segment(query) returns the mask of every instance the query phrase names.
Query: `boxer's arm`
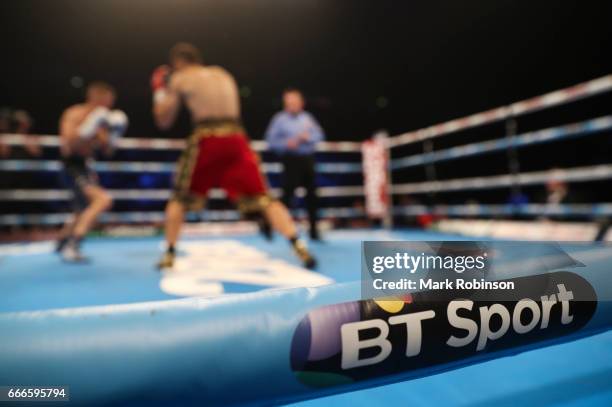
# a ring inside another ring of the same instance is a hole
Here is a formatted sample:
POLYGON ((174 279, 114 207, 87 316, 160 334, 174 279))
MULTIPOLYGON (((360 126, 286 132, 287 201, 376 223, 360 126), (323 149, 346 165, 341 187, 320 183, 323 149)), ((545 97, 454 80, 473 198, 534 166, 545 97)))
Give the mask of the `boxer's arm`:
POLYGON ((155 122, 158 128, 165 130, 171 127, 176 119, 180 107, 179 84, 180 78, 178 74, 175 74, 170 77, 169 85, 165 86, 153 86, 154 90, 153 107, 153 114, 155 122))
POLYGON ((128 116, 122 110, 117 109, 109 112, 107 119, 107 127, 99 130, 98 137, 101 143, 102 150, 105 155, 109 156, 113 154, 119 140, 125 133, 129 124, 128 116))
POLYGON ((91 110, 79 124, 76 131, 78 137, 85 140, 92 139, 97 136, 100 130, 108 125, 108 117, 110 113, 108 108, 101 106, 97 106, 91 110))
POLYGON ((96 148, 100 151, 106 156, 111 156, 114 152, 114 147, 111 141, 110 129, 105 128, 100 128, 96 135, 96 144, 97 144, 96 148))
POLYGON ((80 122, 80 118, 78 113, 73 108, 69 108, 65 110, 60 119, 59 128, 60 137, 61 149, 62 154, 65 155, 69 153, 71 147, 72 141, 78 137, 78 129, 80 122))
POLYGON ((69 108, 70 109, 65 110, 60 119, 59 127, 60 129, 60 138, 65 139, 76 137, 77 133, 77 129, 79 124, 78 116, 74 110, 69 108))

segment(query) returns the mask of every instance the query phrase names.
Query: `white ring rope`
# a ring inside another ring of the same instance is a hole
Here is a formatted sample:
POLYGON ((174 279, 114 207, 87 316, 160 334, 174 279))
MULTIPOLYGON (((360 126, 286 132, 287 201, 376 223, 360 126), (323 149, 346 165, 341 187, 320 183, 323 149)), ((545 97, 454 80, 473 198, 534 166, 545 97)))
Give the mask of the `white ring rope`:
MULTIPOLYGON (((140 173, 144 172, 157 173, 164 173, 173 172, 176 167, 176 163, 172 162, 130 162, 108 161, 96 161, 92 164, 92 168, 99 172, 131 172, 140 173)), ((10 159, 0 161, 0 170, 7 171, 60 171, 62 168, 61 162, 57 160, 11 160, 10 159)), ((316 170, 321 173, 362 173, 362 168, 360 163, 316 163, 316 170)), ((266 173, 280 173, 284 170, 282 163, 274 162, 261 163, 262 170, 266 173)))
MULTIPOLYGON (((66 213, 53 213, 51 214, 16 214, 0 215, 0 225, 53 225, 62 224, 74 214, 66 213)), ((162 223, 165 218, 164 212, 148 212, 111 212, 102 214, 99 219, 99 222, 104 224, 113 223, 149 223, 153 222, 162 223)), ((187 215, 187 219, 195 217, 205 221, 235 221, 241 219, 240 213, 235 210, 207 210, 200 213, 187 215)), ((363 209, 347 207, 339 207, 335 208, 327 208, 318 210, 320 218, 347 218, 365 215, 363 209)), ((302 217, 306 214, 304 210, 291 211, 297 216, 302 217)))
POLYGON ((393 211, 395 215, 415 216, 431 214, 441 216, 486 216, 523 215, 568 215, 591 216, 607 216, 612 215, 612 203, 597 204, 593 203, 587 203, 585 204, 523 204, 519 205, 507 204, 493 204, 489 205, 483 204, 441 205, 432 206, 418 205, 414 205, 398 207, 394 207, 393 211))
POLYGON ((562 140, 575 137, 592 135, 602 131, 612 129, 612 115, 581 122, 529 132, 521 135, 517 135, 511 138, 504 138, 482 142, 467 144, 442 150, 400 158, 391 161, 391 166, 392 170, 423 165, 446 160, 451 160, 493 152, 505 150, 511 147, 517 148, 537 144, 562 140))
MULTIPOLYGON (((387 140, 389 148, 425 140, 589 97, 612 90, 612 74, 533 98, 396 136, 387 140)), ((404 168, 502 150, 511 147, 518 147, 591 134, 612 128, 612 115, 577 123, 535 131, 503 139, 469 144, 438 151, 396 159, 390 163, 392 169, 404 168)), ((395 214, 414 215, 432 213, 447 215, 504 215, 517 213, 535 215, 547 214, 596 216, 612 214, 612 203, 600 204, 556 205, 551 209, 551 205, 457 205, 429 207, 417 205, 392 208, 395 214)), ((514 185, 544 184, 551 178, 550 170, 527 173, 445 180, 441 181, 398 184, 391 186, 392 195, 508 187, 514 185)), ((93 167, 98 171, 149 173, 174 171, 175 164, 167 162, 125 162, 97 161, 93 167)), ((612 164, 555 170, 555 178, 569 182, 580 182, 612 179, 612 164)), ((0 201, 46 201, 71 199, 71 191, 45 189, 41 190, 0 190, 0 201)), ((168 139, 124 138, 119 140, 118 147, 122 149, 181 150, 185 145, 183 140, 168 139)), ((11 171, 37 170, 42 171, 59 171, 62 163, 55 160, 2 160, 0 170, 11 171)), ((122 189, 109 191, 117 200, 166 200, 169 196, 168 189, 122 189)), ((69 214, 0 215, 0 224, 7 225, 30 223, 56 224, 64 221, 69 214)), ((101 222, 159 222, 163 220, 163 212, 116 212, 103 214, 101 222)), ((11 145, 23 145, 29 137, 44 147, 59 147, 59 140, 57 135, 26 136, 15 134, 3 134, 2 141, 11 145)), ((320 197, 363 196, 363 186, 318 187, 320 197)), ((350 162, 342 163, 317 163, 317 171, 329 173, 361 173, 361 163, 350 162)), ((322 142, 317 145, 318 152, 361 152, 361 142, 322 142)), ((319 210, 323 217, 343 217, 362 216, 364 210, 357 208, 328 208, 319 210)), ((234 210, 208 210, 201 215, 205 220, 234 220, 240 218, 234 210)), ((275 162, 261 163, 265 173, 282 173, 282 164, 275 162)), ((254 151, 265 151, 269 148, 265 141, 251 141, 254 151)), ((224 191, 212 190, 208 198, 217 199, 225 198, 224 191)), ((304 196, 304 189, 298 189, 298 196, 304 196)), ((280 189, 274 189, 272 194, 279 195, 280 189)))
MULTIPOLYGON (((559 215, 568 216, 572 215, 585 216, 612 216, 612 204, 608 203, 598 204, 586 203, 588 204, 572 204, 550 205, 546 204, 502 205, 440 205, 431 207, 422 205, 412 205, 392 208, 395 215, 415 216, 432 214, 440 216, 497 216, 522 214, 523 215, 559 215)), ((0 215, 0 225, 24 225, 28 224, 43 225, 55 225, 63 223, 73 215, 69 213, 54 213, 52 214, 18 214, 0 215)), ((164 221, 164 212, 114 212, 101 215, 100 222, 105 224, 114 223, 160 223, 164 221)), ((319 213, 321 218, 351 218, 365 215, 363 209, 346 207, 320 209, 319 213)), ((207 210, 197 215, 203 221, 234 221, 240 219, 240 214, 234 210, 207 210)), ((298 216, 304 216, 304 209, 293 212, 298 216)))
MULTIPOLYGON (((133 138, 125 137, 117 140, 117 147, 121 149, 167 150, 182 150, 185 146, 184 140, 174 139, 152 138, 133 138)), ((42 147, 59 147, 59 136, 55 135, 33 135, 11 134, 0 134, 2 141, 8 145, 19 146, 25 144, 28 137, 42 147)), ((323 142, 317 143, 316 151, 321 152, 361 152, 361 142, 342 141, 340 142, 323 142)), ((268 145, 266 141, 255 140, 250 143, 253 150, 259 152, 268 151, 268 145)))
MULTIPOLYGON (((551 177, 551 170, 516 174, 516 176, 506 175, 467 178, 430 182, 410 183, 392 185, 392 194, 408 194, 465 190, 488 189, 495 188, 508 187, 517 184, 524 185, 545 184, 551 177)), ((612 178, 612 164, 606 164, 593 166, 554 170, 555 179, 562 180, 568 182, 582 182, 608 179, 612 178)))
POLYGON ((612 90, 612 74, 556 91, 501 107, 431 126, 392 137, 388 140, 388 146, 391 148, 441 136, 462 130, 491 123, 524 114, 568 103, 612 90))
MULTIPOLYGON (((551 177, 551 171, 539 171, 535 172, 523 173, 516 176, 507 175, 466 178, 441 181, 399 184, 391 186, 393 195, 402 194, 419 193, 498 188, 511 186, 516 183, 523 185, 545 184, 551 177)), ((555 177, 566 182, 581 182, 601 180, 612 178, 612 164, 572 168, 563 170, 559 169, 555 170, 555 177)), ((0 190, 0 200, 9 201, 31 200, 33 201, 66 200, 71 197, 71 192, 66 190, 40 189, 0 190)), ((168 189, 117 189, 109 191, 115 199, 128 200, 148 199, 157 200, 164 200, 168 198, 170 193, 168 189)), ((317 189, 319 196, 324 197, 355 196, 363 196, 363 188, 359 186, 340 186, 338 187, 321 187, 317 189)), ((225 198, 225 193, 218 189, 213 189, 208 198, 217 199, 225 198)), ((297 191, 297 196, 304 196, 304 190, 300 187, 297 191)), ((281 191, 277 188, 272 189, 272 193, 278 196, 281 191)))
MULTIPOLYGON (((10 190, 0 190, 0 201, 43 201, 66 200, 71 199, 72 195, 72 191, 61 189, 12 189, 10 190)), ((171 191, 168 189, 112 189, 108 191, 114 199, 121 200, 167 200, 170 196, 171 191)), ((338 186, 336 187, 321 187, 317 188, 317 193, 319 197, 341 197, 362 196, 364 192, 362 186, 338 186)), ((224 191, 220 189, 212 189, 207 197, 210 199, 223 199, 227 196, 224 191)), ((278 197, 282 192, 280 188, 272 188, 271 191, 273 195, 278 197)), ((305 192, 304 188, 298 188, 295 193, 299 197, 305 196, 305 192)))

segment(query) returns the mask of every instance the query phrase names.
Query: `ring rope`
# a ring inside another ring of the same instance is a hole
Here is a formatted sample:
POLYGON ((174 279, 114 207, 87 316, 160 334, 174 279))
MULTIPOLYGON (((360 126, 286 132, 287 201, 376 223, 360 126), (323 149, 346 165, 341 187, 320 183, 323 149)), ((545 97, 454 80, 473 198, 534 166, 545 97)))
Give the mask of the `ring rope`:
MULTIPOLYGON (((521 173, 514 176, 509 174, 494 176, 454 179, 442 181, 398 184, 392 186, 392 193, 397 194, 420 193, 463 190, 469 190, 508 187, 516 184, 525 185, 544 184, 551 178, 551 172, 548 170, 521 173)), ((555 178, 561 180, 568 182, 584 182, 608 179, 612 178, 612 163, 592 166, 555 170, 555 178)))
MULTIPOLYGON (((162 162, 126 162, 104 161, 95 161, 92 166, 97 172, 157 172, 164 173, 173 172, 176 168, 176 163, 162 162)), ((57 160, 2 160, 0 163, 0 170, 5 171, 60 171, 62 168, 61 162, 57 160)), ((360 163, 318 163, 316 166, 317 171, 323 173, 361 173, 362 167, 360 163)), ((263 171, 267 173, 280 173, 284 170, 282 163, 274 162, 268 162, 261 165, 263 171)))
MULTIPOLYGON (((506 187, 517 183, 524 185, 545 184, 550 177, 550 171, 536 171, 534 172, 522 173, 516 176, 509 174, 495 176, 455 179, 443 181, 397 184, 392 187, 392 194, 423 193, 437 191, 449 191, 471 189, 482 189, 506 187)), ((555 170, 555 177, 566 182, 585 182, 612 178, 612 163, 593 166, 555 170)), ((70 191, 64 190, 38 190, 17 189, 0 191, 0 200, 10 201, 27 200, 49 200, 68 199, 71 195, 70 191)), ((111 195, 117 199, 167 199, 169 195, 168 189, 121 189, 119 190, 110 190, 111 195)), ((363 188, 359 186, 341 186, 337 187, 319 187, 317 191, 321 197, 358 196, 363 195, 363 188)), ((210 194, 210 198, 216 199, 225 198, 224 191, 217 189, 213 189, 210 194)), ((280 189, 272 189, 272 194, 280 194, 280 189)))
MULTIPOLYGON (((0 225, 6 226, 15 225, 53 225, 62 224, 74 214, 68 213, 50 213, 48 214, 14 214, 0 215, 0 225)), ((164 221, 165 217, 164 212, 138 211, 132 212, 111 212, 102 214, 99 219, 99 222, 104 224, 115 223, 144 223, 155 222, 160 223, 164 221)), ((196 214, 198 220, 209 221, 233 221, 240 220, 241 216, 239 212, 235 210, 216 210, 212 209, 196 214)), ((363 209, 348 207, 339 207, 335 208, 330 208, 320 209, 318 213, 321 218, 349 218, 361 216, 365 214, 363 209)), ((305 215, 305 211, 301 209, 291 212, 296 216, 300 217, 305 215)), ((193 214, 188 214, 187 219, 195 218, 193 214)))
POLYGON ((592 135, 602 131, 612 129, 612 115, 606 116, 571 124, 534 131, 508 138, 468 144, 429 153, 424 153, 393 160, 391 162, 391 166, 392 170, 429 164, 441 161, 468 157, 507 149, 512 147, 517 148, 537 144, 562 140, 576 137, 592 135))
MULTIPOLYGON (((544 215, 587 216, 612 216, 612 204, 566 204, 556 205, 536 204, 514 205, 441 205, 432 207, 421 205, 417 205, 393 208, 394 215, 414 216, 431 214, 441 216, 483 216, 506 215, 544 215)), ((65 213, 55 213, 51 214, 16 214, 0 215, 0 225, 25 225, 29 224, 52 225, 64 223, 73 214, 65 213)), ((135 223, 164 222, 164 212, 114 212, 101 215, 100 222, 105 224, 112 223, 135 223)), ((361 209, 346 207, 320 209, 319 213, 322 218, 347 218, 363 216, 365 212, 361 209)), ((233 210, 209 210, 201 213, 200 219, 207 221, 234 221, 240 219, 240 214, 233 210)), ((300 216, 304 215, 304 210, 297 210, 296 215, 300 216)))
POLYGON ((530 215, 534 216, 541 215, 592 216, 590 217, 607 216, 612 215, 612 204, 608 203, 601 204, 591 203, 584 204, 561 204, 557 205, 545 204, 523 204, 519 205, 507 204, 485 204, 437 205, 433 206, 417 205, 398 207, 394 207, 393 211, 395 215, 415 216, 428 214, 442 216, 493 216, 530 215))
MULTIPOLYGON (((42 201, 65 200, 71 199, 72 195, 72 191, 61 189, 13 189, 11 190, 0 190, 0 201, 42 201)), ((113 189, 107 190, 114 199, 121 200, 139 200, 143 199, 158 200, 167 200, 170 196, 172 192, 167 189, 113 189)), ((336 187, 321 187, 317 188, 317 193, 319 197, 333 197, 362 196, 364 193, 362 186, 338 186, 336 187)), ((220 189, 212 189, 208 196, 211 199, 222 199, 226 198, 226 192, 220 189)), ((272 188, 270 191, 274 196, 279 197, 283 191, 279 188, 272 188)), ((303 189, 297 188, 296 193, 297 197, 304 196, 303 189)))
MULTIPOLYGON (((170 150, 181 150, 185 148, 185 140, 154 138, 130 138, 126 137, 118 140, 116 146, 120 149, 170 150)), ((2 141, 9 145, 19 146, 25 144, 27 139, 35 140, 40 146, 47 147, 59 147, 60 144, 58 135, 27 135, 7 133, 2 135, 2 141)), ((361 152, 361 142, 341 141, 339 142, 321 142, 316 144, 316 151, 321 152, 361 152)), ((260 152, 266 151, 269 149, 267 141, 251 141, 250 145, 253 150, 260 152)))
POLYGON ((388 141, 388 147, 391 148, 409 144, 471 128, 517 116, 560 105, 606 92, 612 90, 612 74, 566 88, 497 108, 442 123, 391 137, 388 141))

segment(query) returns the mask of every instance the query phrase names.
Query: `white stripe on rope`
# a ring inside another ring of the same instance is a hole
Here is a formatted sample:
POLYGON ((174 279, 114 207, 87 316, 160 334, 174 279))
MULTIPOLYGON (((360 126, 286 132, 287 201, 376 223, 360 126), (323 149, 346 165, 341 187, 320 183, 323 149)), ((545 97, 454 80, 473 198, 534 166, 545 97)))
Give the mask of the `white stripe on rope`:
MULTIPOLYGON (((495 176, 454 179, 442 181, 399 184, 392 186, 392 194, 405 194, 465 190, 484 189, 508 187, 516 183, 521 185, 542 184, 547 182, 551 176, 551 171, 540 171, 536 172, 522 173, 515 177, 509 174, 495 176)), ((612 164, 584 167, 580 167, 562 170, 555 170, 554 176, 558 179, 568 182, 576 182, 593 181, 612 178, 612 164)), ((0 200, 9 201, 29 200, 33 201, 44 200, 66 200, 71 198, 71 192, 66 190, 53 190, 17 189, 0 191, 0 200)), ((114 198, 120 200, 136 200, 141 199, 164 200, 169 197, 169 189, 120 189, 109 191, 114 198)), ((324 197, 363 196, 363 186, 341 186, 339 187, 321 187, 317 189, 318 195, 324 197)), ((208 196, 212 199, 220 199, 226 196, 223 190, 213 189, 208 196)), ((271 192, 276 196, 280 196, 280 189, 272 189, 271 192)), ((297 195, 304 196, 304 188, 298 188, 297 195)))
MULTIPOLYGON (((51 225, 63 223, 73 215, 69 213, 55 213, 51 214, 16 214, 0 215, 0 225, 51 225)), ((102 214, 98 220, 102 223, 146 223, 155 222, 160 223, 164 221, 164 212, 111 212, 102 214)), ((187 218, 197 219, 205 221, 232 221, 241 219, 239 212, 234 210, 206 210, 197 214, 189 214, 187 218)), ((346 218, 364 216, 364 212, 362 209, 347 207, 340 207, 336 208, 319 209, 319 214, 321 218, 346 218)), ((305 215, 304 210, 297 210, 294 214, 301 217, 305 215)))
MULTIPOLYGON (((497 176, 480 177, 456 179, 442 181, 398 184, 392 187, 392 194, 401 194, 439 192, 444 192, 462 190, 469 190, 508 187, 515 184, 525 185, 540 184, 544 184, 550 179, 553 174, 549 171, 539 171, 535 172, 522 173, 515 176, 509 174, 497 176)), ((573 168, 561 170, 554 170, 554 178, 568 182, 580 182, 601 180, 612 178, 612 164, 573 168)))
MULTIPOLYGON (((165 150, 182 150, 185 146, 185 141, 181 139, 143 138, 131 138, 125 137, 117 140, 117 147, 123 149, 165 150)), ((19 134, 0 134, 4 143, 17 146, 25 144, 26 138, 34 140, 41 146, 46 147, 59 147, 59 136, 55 135, 30 135, 26 136, 19 134)), ((361 142, 342 141, 340 142, 323 142, 317 143, 316 151, 323 152, 361 152, 361 142)), ((252 140, 250 144, 254 151, 263 152, 269 149, 267 142, 259 140, 252 140)))
MULTIPOLYGON (((565 215, 597 217, 612 215, 612 203, 602 203, 598 204, 581 204, 559 205, 536 204, 516 205, 454 205, 429 207, 420 205, 415 205, 393 208, 394 215, 415 216, 429 214, 444 216, 490 216, 522 214, 535 216, 542 215, 565 215)), ((0 225, 55 225, 64 223, 73 214, 65 213, 57 213, 53 214, 16 214, 0 215, 0 225)), ((161 223, 164 219, 164 212, 112 212, 101 215, 100 223, 161 223)), ((199 214, 193 214, 188 217, 205 221, 231 221, 240 219, 239 212, 232 210, 206 210, 199 214)), ((321 209, 319 213, 322 218, 347 218, 365 216, 363 209, 347 207, 321 209)), ((304 211, 300 210, 295 213, 299 216, 304 216, 304 211)))
POLYGON ((504 150, 513 147, 521 147, 541 143, 556 141, 573 137, 591 135, 604 130, 612 129, 612 115, 576 123, 539 130, 527 133, 510 138, 505 138, 475 143, 468 144, 429 153, 419 154, 397 159, 391 161, 391 168, 396 169, 412 167, 440 161, 468 157, 491 152, 504 150))
POLYGON ((416 205, 397 207, 393 207, 394 215, 415 216, 429 214, 444 216, 485 216, 508 215, 522 214, 523 215, 560 215, 591 216, 595 217, 612 215, 612 203, 600 203, 598 204, 589 203, 585 204, 562 204, 558 205, 542 204, 531 204, 513 205, 509 204, 499 205, 439 205, 431 207, 420 205, 416 205))
MULTIPOLYGON (((95 171, 102 172, 134 172, 139 173, 148 172, 152 173, 157 172, 163 173, 174 172, 176 164, 168 162, 125 162, 103 161, 97 161, 92 164, 95 171)), ((0 163, 0 170, 9 171, 59 171, 62 167, 60 161, 54 160, 2 160, 0 163)), ((317 171, 323 173, 361 173, 362 168, 360 163, 317 163, 316 166, 317 171)), ((260 164, 262 169, 266 173, 280 173, 284 170, 282 163, 274 162, 260 164)))
POLYGON ((388 147, 395 147, 437 137, 462 130, 502 120, 510 117, 528 113, 563 104, 612 90, 612 74, 546 94, 504 106, 450 121, 391 137, 388 141, 388 147))
MULTIPOLYGON (((14 189, 12 190, 0 190, 0 201, 42 201, 69 200, 72 196, 72 192, 68 190, 54 189, 14 189)), ((116 189, 108 191, 115 200, 167 200, 170 196, 170 191, 167 189, 116 189)), ((317 193, 319 197, 340 197, 363 196, 363 187, 359 186, 340 186, 338 187, 321 187, 317 188, 317 193)), ((210 199, 223 199, 227 196, 224 191, 220 189, 212 189, 207 197, 210 199)), ((275 188, 270 190, 274 196, 279 197, 281 193, 281 189, 275 188)), ((305 190, 302 188, 298 188, 295 193, 299 197, 305 196, 305 190)))

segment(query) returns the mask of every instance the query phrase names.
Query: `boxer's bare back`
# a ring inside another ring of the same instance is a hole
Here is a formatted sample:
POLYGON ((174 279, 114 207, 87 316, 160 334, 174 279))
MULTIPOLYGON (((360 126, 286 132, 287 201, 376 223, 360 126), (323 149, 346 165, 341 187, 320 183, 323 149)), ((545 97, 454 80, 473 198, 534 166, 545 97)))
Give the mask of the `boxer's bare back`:
MULTIPOLYGON (((182 102, 189 109, 193 124, 213 119, 236 121, 240 119, 240 99, 235 79, 229 72, 218 66, 203 66, 199 52, 192 44, 180 43, 171 49, 170 58, 171 66, 163 65, 155 69, 151 78, 151 84, 153 91, 153 116, 158 127, 165 130, 169 129, 175 121, 182 102)), ((280 201, 267 199, 259 209, 272 228, 288 239, 295 252, 306 267, 313 268, 317 263, 307 250, 303 241, 298 239, 297 228, 289 212, 280 201)), ((178 199, 170 199, 166 207, 165 235, 168 247, 165 254, 157 265, 161 269, 172 267, 175 255, 175 245, 178 239, 186 208, 178 199)))
POLYGON ((161 128, 168 128, 174 121, 182 100, 190 112, 194 123, 209 119, 240 119, 240 102, 238 88, 232 75, 222 67, 216 66, 191 65, 172 73, 166 96, 163 102, 163 113, 156 117, 161 128))

